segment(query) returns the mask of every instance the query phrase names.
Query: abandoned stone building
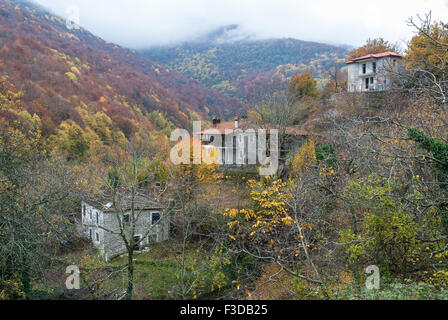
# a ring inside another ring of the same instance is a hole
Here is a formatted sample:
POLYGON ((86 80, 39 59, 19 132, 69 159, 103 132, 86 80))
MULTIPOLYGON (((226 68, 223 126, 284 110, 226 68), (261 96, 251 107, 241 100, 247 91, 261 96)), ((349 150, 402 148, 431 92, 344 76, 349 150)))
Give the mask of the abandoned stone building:
MULTIPOLYGON (((243 167, 250 164, 250 159, 255 157, 250 152, 257 152, 260 148, 258 137, 260 128, 266 131, 266 149, 269 150, 270 136, 270 131, 275 128, 270 125, 265 125, 261 126, 253 123, 246 119, 240 119, 238 118, 233 121, 225 122, 215 118, 211 127, 197 133, 195 138, 199 139, 203 144, 203 149, 205 153, 209 152, 214 149, 218 151, 218 163, 225 167, 243 167)), ((309 133, 294 127, 284 127, 278 129, 280 154, 280 158, 291 151, 295 151, 308 137, 309 133)))
MULTIPOLYGON (((119 231, 123 229, 129 238, 131 236, 129 231, 131 224, 131 209, 128 203, 116 210, 110 202, 105 204, 96 200, 87 200, 82 202, 82 216, 80 229, 83 234, 89 238, 93 246, 98 249, 107 262, 115 257, 126 253, 125 243, 119 231)), ((137 203, 134 208, 135 225, 134 240, 137 244, 134 250, 139 251, 149 247, 151 243, 167 240, 169 236, 169 222, 165 215, 165 211, 162 206, 154 205, 140 205, 137 203)))
POLYGON ((398 72, 403 56, 394 52, 383 52, 385 53, 371 54, 350 60, 345 63, 348 65, 348 82, 347 84, 348 92, 378 92, 387 90, 391 88, 394 74, 398 72))

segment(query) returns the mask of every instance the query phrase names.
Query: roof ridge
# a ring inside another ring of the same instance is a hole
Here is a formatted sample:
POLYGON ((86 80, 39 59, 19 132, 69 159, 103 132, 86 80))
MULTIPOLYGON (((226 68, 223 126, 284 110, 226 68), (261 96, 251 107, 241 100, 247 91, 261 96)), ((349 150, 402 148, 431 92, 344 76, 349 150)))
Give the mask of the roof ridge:
POLYGON ((355 62, 371 58, 379 58, 391 56, 400 57, 402 58, 404 56, 396 52, 390 51, 385 51, 387 52, 378 53, 374 53, 351 59, 352 60, 347 61, 346 64, 350 64, 355 62))

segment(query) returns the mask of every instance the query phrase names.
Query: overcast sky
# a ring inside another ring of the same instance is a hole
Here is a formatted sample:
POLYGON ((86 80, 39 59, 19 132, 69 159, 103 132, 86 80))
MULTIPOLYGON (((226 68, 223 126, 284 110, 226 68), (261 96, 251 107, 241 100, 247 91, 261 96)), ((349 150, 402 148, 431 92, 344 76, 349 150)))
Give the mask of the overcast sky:
POLYGON ((166 44, 191 39, 224 25, 233 24, 240 25, 242 32, 261 38, 278 38, 291 37, 303 40, 309 40, 328 43, 347 44, 354 46, 362 45, 367 38, 382 37, 392 42, 411 39, 412 31, 405 22, 408 17, 426 13, 432 10, 434 19, 448 21, 448 0, 380 0, 370 1, 348 0, 33 0, 63 17, 68 17, 72 5, 79 9, 81 26, 110 42, 137 49, 154 45, 166 44))

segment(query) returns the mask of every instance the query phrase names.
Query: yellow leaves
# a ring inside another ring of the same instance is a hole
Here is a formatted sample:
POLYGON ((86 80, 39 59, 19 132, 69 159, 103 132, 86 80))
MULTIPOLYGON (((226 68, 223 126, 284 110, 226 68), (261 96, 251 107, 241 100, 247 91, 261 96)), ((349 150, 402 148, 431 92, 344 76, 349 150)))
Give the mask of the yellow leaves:
POLYGON ((254 221, 247 231, 248 237, 252 237, 258 232, 265 234, 281 226, 291 226, 297 223, 289 214, 287 203, 292 197, 291 193, 288 189, 288 184, 280 180, 265 179, 265 180, 258 182, 250 179, 247 183, 251 188, 251 199, 255 202, 257 209, 227 209, 223 215, 236 220, 228 223, 228 227, 231 229, 244 219, 245 222, 254 221))
POLYGON ((281 219, 284 224, 288 226, 292 225, 294 222, 294 220, 289 216, 287 216, 281 219))
POLYGON ((44 153, 39 125, 39 120, 35 117, 27 117, 21 116, 20 120, 9 121, 3 118, 0 118, 0 151, 10 150, 7 152, 13 152, 18 157, 29 155, 29 154, 38 152, 42 154, 44 153))
POLYGON ((234 280, 233 279, 232 284, 236 285, 237 290, 240 290, 241 286, 239 280, 234 280))
POLYGON ((71 66, 71 71, 75 74, 76 74, 80 75, 81 73, 79 69, 77 67, 73 66, 72 68, 71 66))
MULTIPOLYGON (((256 216, 253 210, 249 210, 243 209, 239 210, 235 209, 226 209, 225 213, 223 215, 227 217, 233 218, 237 218, 239 216, 244 216, 244 218, 246 221, 250 221, 251 219, 256 218, 256 216)), ((229 228, 233 228, 239 222, 236 220, 229 223, 228 224, 229 228)))
MULTIPOLYGON (((408 67, 411 69, 421 65, 418 64, 422 56, 426 58, 430 63, 435 64, 440 63, 440 58, 443 53, 443 47, 437 48, 432 45, 432 40, 420 33, 411 39, 410 47, 406 57, 408 67)), ((434 23, 431 27, 431 37, 441 42, 446 42, 448 35, 444 29, 442 24, 438 23, 434 23)))
POLYGON ((302 227, 305 229, 307 229, 311 231, 313 230, 314 226, 311 224, 304 224, 302 227))
POLYGON ((375 39, 368 39, 365 45, 357 49, 355 49, 349 52, 349 60, 370 54, 383 53, 381 52, 394 51, 395 53, 395 46, 382 38, 379 38, 375 39))
POLYGON ((442 270, 440 270, 432 274, 432 275, 429 279, 429 283, 430 283, 434 285, 441 285, 445 283, 446 283, 447 280, 445 279, 448 279, 448 270, 446 269, 442 270))
POLYGON ((244 210, 244 209, 240 211, 242 212, 240 213, 245 214, 245 220, 247 221, 251 220, 251 219, 256 217, 256 216, 253 210, 244 210))
POLYGON ((298 74, 292 77, 289 87, 289 95, 298 101, 305 97, 315 97, 319 94, 316 88, 317 84, 316 80, 313 78, 309 72, 307 72, 302 74, 298 74))
POLYGON ((233 235, 229 235, 229 237, 231 240, 236 241, 236 239, 233 235))
POLYGON ((66 77, 70 79, 72 83, 77 83, 78 81, 78 79, 74 73, 70 72, 66 72, 65 75, 66 77))
POLYGON ((225 210, 224 216, 231 217, 233 218, 237 217, 237 216, 239 212, 237 209, 226 209, 226 212, 225 210))
POLYGON ((236 224, 237 226, 238 222, 239 221, 234 221, 230 222, 227 224, 229 229, 231 229, 235 227, 236 224))
POLYGON ((291 170, 294 175, 299 176, 303 174, 306 170, 310 168, 316 164, 316 156, 315 145, 313 139, 308 139, 302 146, 294 157, 291 163, 291 170))
POLYGON ((26 298, 26 294, 22 290, 22 285, 20 281, 15 279, 11 279, 13 280, 5 280, 1 282, 0 296, 0 300, 8 300, 15 299, 19 298, 24 299, 26 298))
POLYGON ((335 174, 335 173, 334 169, 330 167, 331 168, 322 168, 320 173, 320 177, 323 178, 325 178, 330 176, 334 176, 335 174))
POLYGON ((262 225, 262 221, 261 220, 257 220, 257 222, 251 227, 255 229, 256 229, 260 227, 262 225))

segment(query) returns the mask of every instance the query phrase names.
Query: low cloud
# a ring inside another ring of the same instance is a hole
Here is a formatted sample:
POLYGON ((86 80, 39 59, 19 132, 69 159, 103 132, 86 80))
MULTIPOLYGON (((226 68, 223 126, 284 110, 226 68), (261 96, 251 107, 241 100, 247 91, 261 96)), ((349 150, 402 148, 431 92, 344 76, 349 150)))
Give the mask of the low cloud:
POLYGON ((362 45, 367 38, 383 37, 392 42, 405 41, 411 38, 413 30, 405 24, 407 18, 432 11, 435 19, 443 19, 448 16, 448 6, 445 0, 407 0, 400 1, 380 0, 364 3, 353 0, 338 1, 326 0, 224 0, 94 0, 33 0, 62 17, 68 17, 67 7, 79 6, 81 26, 110 42, 137 49, 158 45, 164 45, 194 39, 226 25, 237 24, 240 37, 245 34, 263 38, 280 38, 289 37, 306 40, 337 44, 362 45))

